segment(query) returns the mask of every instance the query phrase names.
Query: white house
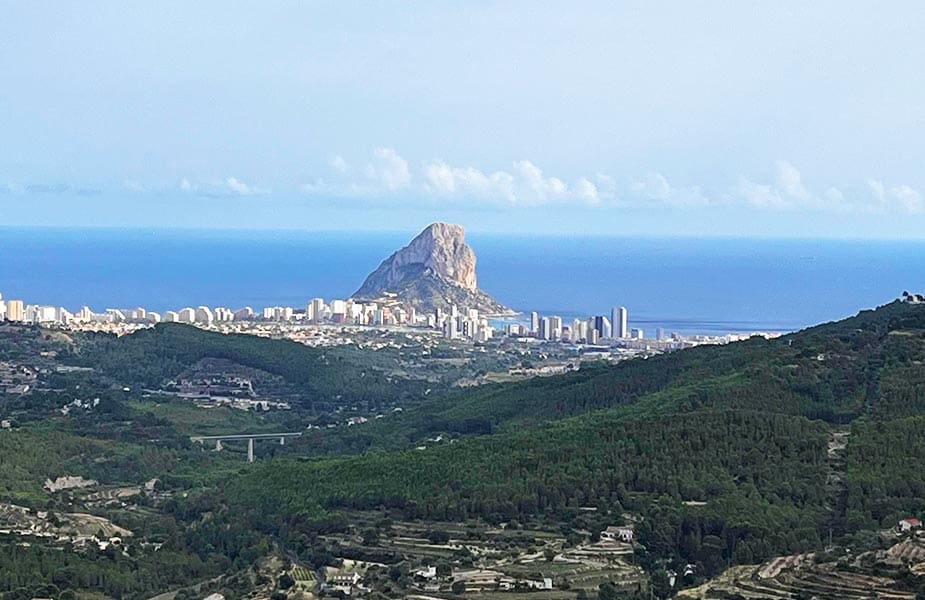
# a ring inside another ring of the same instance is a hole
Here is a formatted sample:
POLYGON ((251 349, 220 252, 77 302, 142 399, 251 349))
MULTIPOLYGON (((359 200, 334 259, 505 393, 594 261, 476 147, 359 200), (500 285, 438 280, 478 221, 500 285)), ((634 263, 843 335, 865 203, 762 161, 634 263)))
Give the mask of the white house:
POLYGON ((921 527, 921 523, 919 519, 913 517, 901 520, 898 525, 901 532, 907 532, 913 529, 917 529, 921 527))
POLYGON ((618 541, 626 543, 632 543, 634 536, 634 530, 632 526, 608 526, 606 530, 600 532, 601 539, 605 540, 618 541))

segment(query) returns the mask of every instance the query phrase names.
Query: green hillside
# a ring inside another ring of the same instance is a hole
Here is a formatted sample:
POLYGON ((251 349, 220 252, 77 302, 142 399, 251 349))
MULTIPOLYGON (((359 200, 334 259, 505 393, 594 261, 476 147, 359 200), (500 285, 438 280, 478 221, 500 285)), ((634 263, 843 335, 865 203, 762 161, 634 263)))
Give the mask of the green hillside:
POLYGON ((421 382, 389 379, 376 369, 376 353, 345 346, 334 348, 311 348, 295 342, 240 334, 226 335, 176 323, 166 323, 122 337, 102 334, 83 334, 78 337, 71 363, 93 368, 120 381, 145 387, 156 388, 202 359, 224 359, 233 363, 260 370, 280 378, 294 390, 303 405, 310 407, 316 403, 326 405, 336 401, 360 403, 373 407, 381 405, 388 406, 403 399, 420 397, 425 389, 421 382))
MULTIPOLYGON (((561 377, 487 389, 408 412, 395 422, 395 435, 406 442, 455 420, 486 419, 495 433, 399 451, 374 451, 351 458, 277 461, 256 466, 224 488, 229 505, 253 514, 256 522, 293 525, 330 516, 341 508, 390 507, 411 518, 460 519, 476 516, 492 521, 540 519, 569 523, 583 506, 618 515, 625 509, 642 514, 641 542, 654 555, 715 565, 753 561, 818 547, 834 526, 836 535, 889 525, 902 516, 924 510, 922 477, 917 474, 914 457, 921 456, 925 436, 918 427, 925 354, 925 308, 896 303, 848 319, 770 341, 756 340, 720 347, 705 347, 561 377), (834 428, 852 424, 846 491, 827 489, 827 446, 834 428), (704 548, 701 541, 709 535, 723 539, 722 549, 704 548)), ((389 434, 390 422, 372 426, 366 440, 372 446, 398 444, 389 434)))
POLYGON ((352 348, 320 350, 277 340, 211 333, 184 326, 161 326, 129 336, 63 335, 30 327, 10 326, 0 332, 0 359, 30 363, 45 373, 40 386, 28 395, 0 395, 0 412, 17 424, 1 433, 4 462, 0 499, 39 509, 90 511, 130 526, 139 538, 130 560, 98 561, 90 554, 69 555, 49 545, 20 556, 14 542, 0 541, 0 562, 36 565, 28 582, 14 569, 0 579, 0 592, 38 595, 66 562, 97 561, 75 587, 116 597, 140 598, 164 586, 245 572, 272 551, 311 566, 338 564, 338 558, 366 556, 389 565, 405 560, 399 550, 365 545, 370 524, 401 520, 426 530, 448 522, 460 528, 527 529, 579 543, 609 525, 634 521, 638 541, 632 561, 651 572, 694 564, 699 582, 733 564, 754 564, 776 556, 822 550, 831 542, 859 550, 878 547, 879 533, 907 516, 925 516, 925 410, 925 307, 896 303, 770 341, 758 338, 724 346, 706 346, 612 365, 596 364, 566 375, 424 395, 421 381, 390 379, 369 365, 384 358, 352 348), (329 398, 365 399, 370 406, 400 404, 406 409, 360 425, 310 430, 297 444, 259 446, 256 464, 243 462, 243 444, 218 453, 188 443, 193 430, 305 428, 312 413, 299 410, 266 413, 195 408, 186 401, 123 390, 161 385, 204 359, 230 361, 284 382, 309 405, 329 398), (115 505, 89 491, 55 495, 41 488, 45 478, 63 475, 95 478, 105 490, 158 478, 158 491, 115 505), (159 580, 160 566, 176 559, 191 566, 159 580), (63 414, 63 405, 96 398, 101 401, 63 414), (57 372, 61 364, 92 367, 93 371, 57 372))

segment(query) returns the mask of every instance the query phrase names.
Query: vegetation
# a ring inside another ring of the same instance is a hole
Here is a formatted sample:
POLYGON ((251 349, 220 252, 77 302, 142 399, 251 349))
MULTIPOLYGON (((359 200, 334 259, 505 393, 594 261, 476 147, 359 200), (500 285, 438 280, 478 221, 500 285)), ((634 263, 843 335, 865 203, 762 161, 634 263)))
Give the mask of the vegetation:
MULTIPOLYGON (((667 594, 665 572, 691 565, 699 580, 734 564, 754 564, 778 555, 817 551, 826 547, 876 545, 877 530, 893 527, 900 518, 925 515, 925 476, 918 465, 925 450, 925 307, 897 303, 777 339, 698 348, 610 366, 597 364, 563 376, 425 395, 427 382, 391 377, 356 360, 358 349, 320 350, 277 340, 210 333, 170 324, 121 338, 99 335, 66 337, 32 328, 8 327, 0 332, 0 360, 26 361, 43 370, 42 386, 27 396, 0 395, 0 412, 17 423, 10 431, 0 431, 0 499, 34 508, 64 510, 68 502, 85 502, 84 509, 133 527, 139 539, 159 546, 157 553, 138 543, 128 552, 22 547, 0 538, 0 589, 14 599, 29 593, 63 598, 64 590, 94 591, 114 597, 136 598, 229 573, 242 574, 271 552, 314 568, 350 559, 383 563, 382 585, 397 594, 410 579, 401 546, 383 547, 390 526, 366 522, 357 530, 348 516, 364 510, 425 524, 424 545, 441 546, 453 536, 444 524, 480 522, 517 529, 525 523, 560 534, 568 546, 591 540, 607 525, 633 520, 638 541, 634 560, 652 575, 652 588, 667 594), (204 359, 226 360, 280 378, 303 402, 292 414, 202 413, 163 397, 141 397, 139 388, 157 388, 204 359), (334 411, 354 402, 374 411, 400 406, 405 410, 361 425, 309 431, 303 442, 273 449, 276 458, 247 465, 237 457, 189 445, 192 431, 271 427, 304 428, 309 412, 334 411), (79 494, 53 495, 42 489, 43 479, 66 474, 93 478, 108 486, 134 484, 158 477, 160 490, 131 501, 132 509, 93 502, 79 494), (87 367, 94 371, 56 372, 60 364, 87 367), (76 401, 81 407, 62 415, 61 408, 76 401), (77 573, 65 583, 57 573, 77 573)), ((625 592, 602 583, 598 597, 618 597, 625 592)), ((461 553, 448 559, 472 565, 475 558, 461 553)), ((555 557, 555 547, 537 547, 538 556, 555 557)))

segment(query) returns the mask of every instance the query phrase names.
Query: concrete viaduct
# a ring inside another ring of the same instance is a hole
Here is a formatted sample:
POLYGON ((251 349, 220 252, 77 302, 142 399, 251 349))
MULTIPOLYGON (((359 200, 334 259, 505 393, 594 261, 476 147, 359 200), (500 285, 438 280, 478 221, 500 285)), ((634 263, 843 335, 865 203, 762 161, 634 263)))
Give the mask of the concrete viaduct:
POLYGON ((255 440, 279 440, 279 445, 284 445, 287 438, 301 437, 303 432, 283 432, 279 433, 239 434, 217 435, 203 435, 190 437, 191 442, 202 444, 213 441, 215 442, 215 451, 222 451, 224 441, 248 440, 248 451, 247 462, 254 462, 255 458, 254 449, 255 440))

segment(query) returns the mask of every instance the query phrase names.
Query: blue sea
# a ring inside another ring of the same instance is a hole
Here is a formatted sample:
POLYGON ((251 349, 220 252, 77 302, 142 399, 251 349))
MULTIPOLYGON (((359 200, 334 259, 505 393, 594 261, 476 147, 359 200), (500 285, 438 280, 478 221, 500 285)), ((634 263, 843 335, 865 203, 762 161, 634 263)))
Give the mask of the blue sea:
MULTIPOLYGON (((607 314, 615 304, 628 307, 631 327, 641 327, 651 336, 657 327, 689 334, 758 331, 789 331, 848 316, 897 298, 904 290, 925 292, 925 242, 876 241, 579 237, 467 234, 467 240, 476 252, 479 286, 512 309, 571 317, 607 314)), ((337 233, 195 230, 0 228, 0 291, 4 298, 21 298, 28 303, 61 305, 74 310, 85 304, 96 310, 141 306, 157 311, 200 305, 259 308, 271 305, 303 306, 311 297, 349 297, 381 260, 410 240, 414 233, 337 233)))

